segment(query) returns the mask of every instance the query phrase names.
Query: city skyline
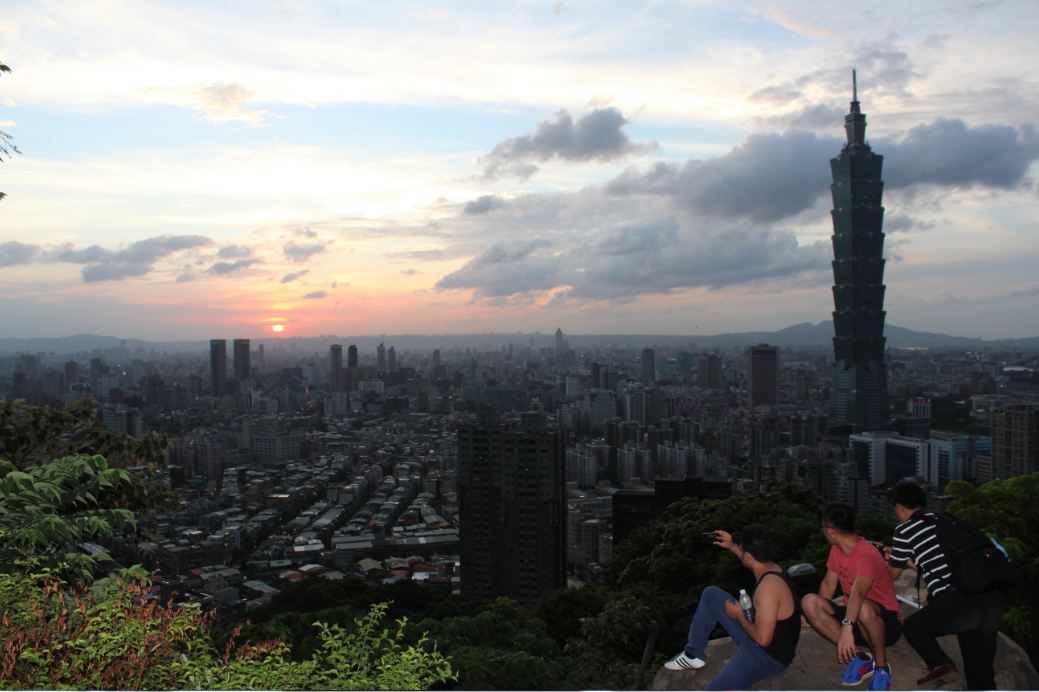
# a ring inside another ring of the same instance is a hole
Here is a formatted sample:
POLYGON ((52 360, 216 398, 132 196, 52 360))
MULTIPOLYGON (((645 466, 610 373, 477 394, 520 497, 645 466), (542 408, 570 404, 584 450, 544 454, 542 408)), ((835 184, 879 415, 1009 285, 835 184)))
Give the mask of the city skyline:
POLYGON ((187 8, 118 3, 75 7, 30 1, 4 14, 2 60, 14 70, 0 77, 0 126, 24 152, 3 164, 0 240, 1 337, 61 336, 86 332, 157 340, 266 337, 347 334, 522 331, 694 335, 771 329, 824 320, 832 310, 827 160, 839 149, 853 66, 859 68, 859 97, 870 116, 871 143, 885 156, 887 322, 919 330, 990 339, 1034 336, 1039 317, 1034 166, 1039 144, 1033 125, 1039 85, 1019 68, 1038 52, 1032 39, 1039 9, 1028 3, 976 4, 932 2, 849 11, 805 3, 721 5, 585 6, 562 2, 473 9, 454 4, 368 9, 328 3, 266 3, 249 13, 226 3, 187 8))

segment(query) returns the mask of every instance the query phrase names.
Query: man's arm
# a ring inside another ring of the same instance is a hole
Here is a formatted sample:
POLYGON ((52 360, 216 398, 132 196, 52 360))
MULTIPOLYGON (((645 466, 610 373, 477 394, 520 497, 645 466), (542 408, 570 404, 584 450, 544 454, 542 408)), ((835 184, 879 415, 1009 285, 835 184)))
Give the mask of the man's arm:
POLYGON ((726 603, 726 612, 737 620, 753 641, 763 648, 771 644, 774 635, 783 593, 786 588, 785 582, 780 578, 763 580, 754 593, 753 600, 755 611, 754 623, 749 623, 743 615, 742 610, 737 603, 730 602, 726 603))
MULTIPOLYGON (((846 619, 852 622, 857 622, 859 614, 866 596, 873 584, 874 579, 867 575, 862 575, 855 578, 851 587, 851 593, 847 594, 846 603, 846 619)), ((842 624, 841 632, 837 642, 837 652, 838 660, 842 662, 850 661, 856 652, 854 637, 854 626, 842 624)))
POLYGON ((838 574, 832 570, 828 570, 826 575, 820 584, 818 595, 826 599, 831 600, 834 598, 838 584, 838 574))

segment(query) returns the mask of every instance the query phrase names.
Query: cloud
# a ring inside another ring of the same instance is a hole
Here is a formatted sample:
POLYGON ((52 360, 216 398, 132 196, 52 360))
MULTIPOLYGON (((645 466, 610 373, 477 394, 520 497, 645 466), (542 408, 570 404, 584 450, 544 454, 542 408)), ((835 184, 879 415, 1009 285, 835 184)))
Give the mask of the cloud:
POLYGON ((193 104, 203 115, 204 119, 214 122, 231 122, 238 121, 254 126, 263 125, 266 111, 245 107, 255 96, 255 92, 240 84, 223 82, 210 84, 195 88, 189 98, 193 104))
POLYGON ((259 262, 257 259, 243 259, 230 262, 219 262, 215 263, 208 269, 208 273, 221 276, 235 273, 248 268, 259 262))
POLYGON ((655 147, 656 143, 634 144, 622 129, 628 122, 617 108, 596 109, 582 117, 575 123, 566 110, 558 111, 555 121, 542 121, 533 135, 525 135, 504 140, 495 146, 491 152, 481 159, 484 178, 494 178, 509 175, 523 179, 528 178, 538 170, 536 163, 556 159, 572 161, 613 160, 628 154, 647 151, 655 147))
POLYGON ((301 227, 293 230, 293 235, 300 237, 308 238, 312 239, 317 238, 317 233, 312 230, 308 227, 301 227))
POLYGON ((193 281, 196 277, 190 273, 184 272, 186 273, 179 274, 176 278, 176 283, 183 283, 193 281))
POLYGON ((411 268, 401 270, 400 274, 407 276, 413 276, 419 273, 417 269, 411 268))
POLYGON ((716 288, 778 278, 813 274, 825 280, 830 251, 827 243, 801 245, 791 231, 741 226, 724 227, 697 225, 688 217, 670 216, 584 236, 584 240, 566 249, 544 238, 512 243, 497 243, 436 283, 436 291, 470 289, 476 298, 495 300, 537 296, 556 291, 554 302, 569 300, 627 300, 645 294, 667 294, 677 290, 698 287, 716 288))
POLYGON ((505 206, 505 200, 495 195, 484 195, 465 204, 462 214, 466 215, 481 215, 505 206))
POLYGON ((289 283, 297 280, 309 273, 309 270, 305 269, 300 271, 287 274, 281 278, 280 282, 284 284, 285 283, 289 283))
POLYGON ((440 279, 434 287, 439 291, 457 289, 474 289, 476 297, 502 297, 552 289, 562 283, 563 265, 551 251, 551 242, 544 239, 535 239, 521 242, 494 244, 485 251, 465 264, 462 268, 440 279))
POLYGON ((812 206, 817 198, 828 189, 830 178, 828 159, 840 150, 839 140, 819 138, 807 132, 790 132, 783 134, 755 135, 723 156, 706 160, 691 160, 680 166, 660 162, 644 173, 629 170, 609 183, 606 191, 616 195, 662 195, 674 198, 679 205, 692 212, 717 218, 743 218, 761 222, 770 222, 790 217, 812 206))
POLYGON ((34 245, 22 243, 17 241, 9 241, 0 244, 0 267, 13 266, 30 263, 40 255, 40 248, 34 245))
POLYGON ((880 153, 885 153, 885 180, 887 185, 895 188, 918 184, 931 184, 950 187, 969 187, 975 185, 1006 189, 1016 186, 1023 180, 1030 164, 1039 157, 1039 138, 1032 127, 1026 125, 1019 129, 1004 125, 982 125, 970 127, 960 120, 939 119, 931 123, 912 128, 903 139, 885 152, 879 142, 876 147, 880 153))
POLYGON ((323 299, 327 297, 327 291, 321 290, 305 294, 302 299, 323 299))
POLYGON ((317 254, 325 250, 326 246, 324 243, 311 243, 313 244, 298 243, 294 241, 289 241, 284 247, 284 255, 288 258, 298 262, 304 261, 313 255, 317 254))
POLYGON ((173 236, 163 235, 135 242, 121 250, 110 250, 94 244, 80 250, 69 244, 47 254, 47 260, 52 261, 74 263, 87 265, 82 270, 82 279, 88 283, 100 281, 117 280, 145 275, 150 272, 156 262, 180 251, 211 245, 213 241, 204 236, 190 235, 173 236))
POLYGON ((246 246, 231 244, 220 248, 217 254, 220 258, 229 259, 250 257, 252 254, 252 249, 246 246))
MULTIPOLYGON (((761 223, 772 223, 790 218, 812 207, 820 197, 827 196, 831 179, 828 160, 840 152, 845 142, 836 138, 822 138, 807 132, 789 131, 783 134, 754 135, 721 157, 705 160, 690 160, 682 165, 660 162, 642 172, 630 169, 606 184, 607 193, 624 196, 647 195, 670 197, 685 210, 717 219, 746 219, 761 223)), ((912 128, 901 140, 874 140, 872 149, 885 157, 884 178, 887 190, 927 184, 945 187, 969 187, 975 185, 1007 189, 1024 181, 1029 165, 1039 157, 1039 137, 1029 125, 1016 130, 1006 125, 968 126, 960 120, 939 120, 912 128)))

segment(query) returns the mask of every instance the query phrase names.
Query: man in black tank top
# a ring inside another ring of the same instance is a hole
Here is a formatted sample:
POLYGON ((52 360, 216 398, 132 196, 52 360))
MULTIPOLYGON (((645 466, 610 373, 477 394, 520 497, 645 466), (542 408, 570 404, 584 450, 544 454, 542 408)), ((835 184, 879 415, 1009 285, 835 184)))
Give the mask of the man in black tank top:
POLYGON ((665 664, 665 668, 675 671, 700 669, 706 665, 706 648, 710 632, 719 624, 726 630, 738 648, 730 663, 703 689, 710 690, 729 690, 748 689, 754 682, 782 673, 793 661, 801 629, 800 604, 788 576, 772 559, 772 542, 768 533, 759 529, 747 529, 742 532, 740 545, 735 544, 731 535, 724 531, 716 531, 715 545, 732 551, 754 575, 756 584, 753 595, 754 622, 747 621, 738 602, 722 589, 712 586, 704 590, 691 623, 687 643, 683 651, 665 664))

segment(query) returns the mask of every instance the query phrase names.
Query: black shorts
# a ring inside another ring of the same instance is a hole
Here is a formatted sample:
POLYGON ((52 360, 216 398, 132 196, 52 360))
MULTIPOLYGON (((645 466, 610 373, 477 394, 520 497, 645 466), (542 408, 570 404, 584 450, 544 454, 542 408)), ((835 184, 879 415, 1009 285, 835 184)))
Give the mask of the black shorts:
MULTIPOLYGON (((901 635, 902 625, 897 612, 887 609, 875 602, 867 600, 879 609, 885 629, 885 647, 889 647, 896 643, 901 635)), ((854 628, 854 638, 857 645, 864 646, 870 645, 857 622, 854 628)), ((839 622, 846 617, 846 606, 837 604, 830 599, 829 604, 834 608, 834 616, 839 622)))

